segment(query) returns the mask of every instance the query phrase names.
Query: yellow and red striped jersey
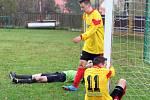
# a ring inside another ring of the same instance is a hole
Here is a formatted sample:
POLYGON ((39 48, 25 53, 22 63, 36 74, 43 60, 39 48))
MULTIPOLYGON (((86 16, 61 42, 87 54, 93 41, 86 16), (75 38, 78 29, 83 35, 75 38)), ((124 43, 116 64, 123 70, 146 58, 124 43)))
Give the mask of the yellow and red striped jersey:
POLYGON ((112 98, 109 93, 108 88, 108 82, 110 78, 111 77, 115 75, 115 72, 114 67, 110 67, 110 69, 108 69, 104 67, 100 68, 96 67, 94 68, 90 68, 86 69, 84 75, 85 85, 86 89, 85 100, 112 100, 112 98), (97 83, 98 89, 99 87, 99 92, 95 91, 94 88, 96 87, 95 84, 95 76, 99 77, 98 78, 97 83), (89 84, 88 77, 90 76, 91 78, 91 83, 90 87, 91 85, 91 89, 89 93, 89 86, 90 82, 89 84), (90 97, 89 95, 90 93, 92 94, 90 97), (96 95, 93 95, 94 93, 96 95))
POLYGON ((84 42, 84 46, 83 46, 82 50, 93 54, 101 54, 103 53, 104 45, 104 28, 102 18, 99 12, 98 12, 95 8, 92 12, 87 14, 88 13, 84 13, 83 16, 83 20, 85 20, 87 26, 86 31, 85 33, 81 34, 81 38, 84 42))

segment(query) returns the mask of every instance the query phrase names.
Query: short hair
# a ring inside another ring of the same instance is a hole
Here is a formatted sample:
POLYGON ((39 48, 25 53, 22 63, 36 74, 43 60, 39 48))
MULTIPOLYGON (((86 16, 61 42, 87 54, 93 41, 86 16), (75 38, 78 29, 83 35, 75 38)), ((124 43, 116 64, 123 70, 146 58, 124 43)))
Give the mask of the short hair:
POLYGON ((86 4, 91 4, 90 0, 79 0, 79 3, 83 3, 84 2, 86 4))
POLYGON ((94 58, 93 63, 93 65, 97 65, 101 63, 104 64, 107 59, 108 58, 106 58, 102 56, 97 56, 99 57, 94 58))

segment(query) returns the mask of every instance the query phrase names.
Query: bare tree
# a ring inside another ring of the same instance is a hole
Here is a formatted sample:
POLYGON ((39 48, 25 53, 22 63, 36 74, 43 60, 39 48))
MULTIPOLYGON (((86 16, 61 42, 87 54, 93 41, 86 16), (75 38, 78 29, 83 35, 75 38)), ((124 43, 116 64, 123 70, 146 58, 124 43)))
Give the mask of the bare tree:
POLYGON ((10 13, 15 12, 16 12, 16 0, 0 0, 0 12, 10 13))

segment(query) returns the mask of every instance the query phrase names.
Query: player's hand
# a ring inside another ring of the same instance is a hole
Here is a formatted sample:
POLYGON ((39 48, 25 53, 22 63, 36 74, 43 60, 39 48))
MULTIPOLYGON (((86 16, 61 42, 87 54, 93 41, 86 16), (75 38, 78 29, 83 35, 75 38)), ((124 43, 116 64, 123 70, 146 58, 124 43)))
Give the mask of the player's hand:
POLYGON ((75 43, 79 43, 81 41, 81 37, 79 36, 76 37, 71 40, 75 43))

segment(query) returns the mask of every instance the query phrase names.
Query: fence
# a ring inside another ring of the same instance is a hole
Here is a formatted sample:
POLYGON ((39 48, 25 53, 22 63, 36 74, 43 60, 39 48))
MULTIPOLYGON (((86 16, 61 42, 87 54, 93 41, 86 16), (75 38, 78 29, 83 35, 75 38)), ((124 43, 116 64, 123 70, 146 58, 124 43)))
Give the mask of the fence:
POLYGON ((57 28, 66 29, 81 29, 82 27, 82 19, 81 15, 77 14, 72 14, 56 13, 15 13, 11 14, 1 13, 0 16, 0 27, 3 28, 9 27, 16 28, 25 28, 28 21, 29 22, 33 22, 39 20, 56 20, 57 24, 57 28))
MULTIPOLYGON (((60 29, 71 29, 82 30, 82 15, 80 14, 73 14, 55 13, 15 13, 11 14, 1 13, 0 16, 0 27, 3 28, 25 28, 28 21, 29 22, 33 22, 39 20, 56 20, 57 24, 57 28, 60 29)), ((115 31, 121 30, 122 31, 127 31, 129 27, 129 17, 127 16, 115 16, 114 27, 115 31)), ((133 24, 132 29, 134 31, 140 32, 144 32, 145 24, 145 17, 141 16, 135 16, 132 21, 133 24)), ((105 20, 104 16, 103 15, 103 20, 105 20)))

